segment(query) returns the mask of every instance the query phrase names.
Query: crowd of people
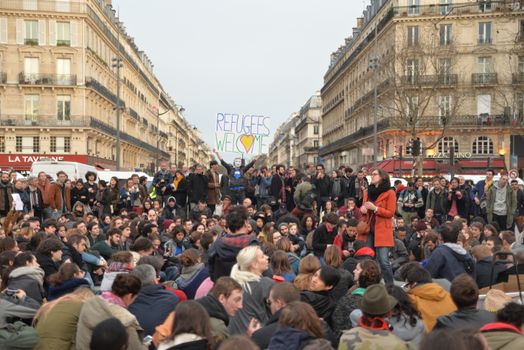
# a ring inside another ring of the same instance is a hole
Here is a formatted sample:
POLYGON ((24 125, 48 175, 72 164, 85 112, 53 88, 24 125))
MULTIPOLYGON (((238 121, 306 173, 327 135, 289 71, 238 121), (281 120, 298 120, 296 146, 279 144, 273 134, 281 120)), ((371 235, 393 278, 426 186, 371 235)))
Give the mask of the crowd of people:
POLYGON ((89 171, 83 179, 69 179, 64 171, 24 178, 3 171, 0 177, 0 349, 206 349, 301 349, 486 349, 501 350, 524 349, 524 306, 493 286, 506 283, 524 271, 524 194, 516 181, 510 181, 504 172, 496 182, 493 170, 486 170, 486 179, 474 184, 460 176, 449 181, 442 177, 415 179, 404 186, 400 180, 391 183, 389 174, 381 169, 353 169, 343 166, 328 173, 322 164, 311 164, 302 169, 280 165, 255 167, 256 159, 246 164, 238 158, 230 165, 218 154, 206 170, 202 164, 189 168, 171 166, 163 161, 151 184, 136 174, 122 183, 115 176, 108 184, 89 171))

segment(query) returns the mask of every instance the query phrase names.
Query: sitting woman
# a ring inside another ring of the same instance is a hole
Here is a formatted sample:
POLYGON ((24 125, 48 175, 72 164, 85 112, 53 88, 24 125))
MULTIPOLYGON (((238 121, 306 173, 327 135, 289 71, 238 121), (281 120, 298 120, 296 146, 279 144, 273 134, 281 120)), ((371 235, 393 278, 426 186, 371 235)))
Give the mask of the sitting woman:
POLYGON ((289 263, 293 272, 295 275, 299 273, 300 259, 295 253, 295 247, 292 243, 288 237, 282 237, 276 244, 276 249, 283 251, 287 253, 289 263))
POLYGON ((387 285, 386 288, 389 294, 397 300, 398 302, 392 313, 388 318, 389 323, 393 328, 392 332, 404 341, 409 342, 414 345, 418 346, 425 332, 424 325, 420 314, 405 291, 400 287, 393 285, 387 285))
POLYGON ((101 291, 107 291, 111 290, 112 285, 117 275, 131 272, 134 268, 136 266, 132 252, 125 251, 121 251, 123 252, 118 252, 112 255, 110 264, 105 272, 100 288, 101 291))
POLYGON ((34 255, 30 252, 24 252, 17 255, 14 260, 12 267, 7 269, 2 277, 2 285, 0 289, 3 290, 7 288, 16 290, 20 289, 24 291, 26 295, 41 304, 43 302, 45 295, 45 291, 43 286, 44 280, 44 272, 40 267, 34 255))
POLYGON ((85 278, 85 272, 80 270, 77 264, 73 263, 63 263, 60 267, 58 272, 54 274, 49 277, 49 284, 50 284, 47 301, 52 301, 64 295, 72 292, 78 287, 83 285, 85 286, 89 286, 89 282, 85 278))
POLYGON ((193 299, 197 290, 204 280, 210 276, 207 268, 201 261, 200 256, 197 250, 193 248, 191 248, 184 251, 179 257, 182 268, 181 274, 175 281, 177 287, 185 293, 188 299, 193 299))
POLYGON ((169 257, 174 257, 179 255, 183 253, 187 249, 189 249, 191 245, 189 240, 186 236, 185 232, 184 227, 180 225, 176 225, 170 232, 171 239, 165 243, 165 254, 169 257))
POLYGON ((299 273, 295 279, 294 284, 299 290, 303 291, 308 289, 311 283, 314 273, 319 270, 321 266, 320 261, 316 256, 312 255, 308 255, 301 260, 299 266, 299 273))
POLYGON ((171 336, 158 345, 158 350, 172 350, 183 349, 206 350, 213 348, 214 340, 211 331, 210 317, 204 307, 195 301, 186 301, 178 304, 175 309, 175 316, 171 336))
POLYGON ((281 277, 283 281, 293 283, 296 277, 294 273, 291 268, 289 261, 288 256, 285 252, 281 250, 277 250, 272 254, 271 259, 271 265, 273 272, 273 276, 276 277, 276 276, 281 277))
POLYGON ((332 349, 331 345, 328 340, 323 338, 323 327, 321 321, 311 306, 305 302, 295 301, 290 303, 283 308, 278 322, 280 326, 269 342, 269 349, 286 349, 290 350, 307 349, 332 349))
POLYGON ((301 293, 301 300, 311 305, 314 309, 319 317, 325 320, 329 324, 331 324, 331 317, 336 305, 336 301, 334 297, 333 291, 339 282, 340 278, 340 272, 336 269, 328 265, 325 265, 315 272, 311 280, 309 288, 301 293))

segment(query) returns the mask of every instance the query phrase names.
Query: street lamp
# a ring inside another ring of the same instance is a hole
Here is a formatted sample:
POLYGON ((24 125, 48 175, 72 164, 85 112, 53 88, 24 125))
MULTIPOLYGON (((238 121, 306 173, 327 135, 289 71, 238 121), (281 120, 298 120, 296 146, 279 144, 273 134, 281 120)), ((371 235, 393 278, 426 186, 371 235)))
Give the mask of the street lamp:
POLYGON ((112 59, 113 64, 112 65, 113 68, 116 68, 117 80, 117 94, 116 117, 116 171, 120 171, 120 150, 121 146, 120 133, 120 128, 121 108, 122 108, 121 104, 120 95, 120 70, 123 66, 121 57, 116 57, 112 59))

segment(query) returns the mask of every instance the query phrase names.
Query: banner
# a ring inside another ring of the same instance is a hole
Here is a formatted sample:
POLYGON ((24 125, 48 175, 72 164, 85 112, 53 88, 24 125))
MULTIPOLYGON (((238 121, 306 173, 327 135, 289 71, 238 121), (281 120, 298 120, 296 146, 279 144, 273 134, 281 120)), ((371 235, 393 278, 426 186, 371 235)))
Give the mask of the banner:
POLYGON ((268 152, 269 145, 271 141, 270 136, 270 118, 265 116, 255 115, 245 115, 226 113, 217 113, 215 127, 215 148, 220 153, 233 153, 242 154, 248 156, 254 156, 268 152))

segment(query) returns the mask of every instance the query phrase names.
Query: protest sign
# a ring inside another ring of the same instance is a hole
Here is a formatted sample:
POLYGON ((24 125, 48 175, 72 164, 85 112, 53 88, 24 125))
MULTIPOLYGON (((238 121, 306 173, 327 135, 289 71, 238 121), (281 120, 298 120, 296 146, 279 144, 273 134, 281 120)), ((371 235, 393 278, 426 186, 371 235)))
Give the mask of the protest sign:
POLYGON ((258 154, 267 153, 270 141, 270 118, 265 116, 248 114, 246 115, 230 113, 217 113, 215 127, 215 147, 219 153, 234 153, 253 156, 258 154))

